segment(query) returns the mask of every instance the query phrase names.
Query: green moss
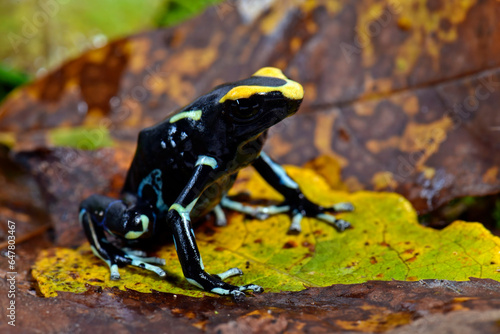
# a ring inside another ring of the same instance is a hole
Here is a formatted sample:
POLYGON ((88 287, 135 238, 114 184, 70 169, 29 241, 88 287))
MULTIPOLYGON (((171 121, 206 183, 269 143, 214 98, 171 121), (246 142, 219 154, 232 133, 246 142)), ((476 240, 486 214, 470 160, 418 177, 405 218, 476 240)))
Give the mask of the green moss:
POLYGON ((49 139, 52 145, 57 146, 64 146, 87 150, 93 150, 99 148, 112 146, 113 142, 108 130, 109 129, 103 128, 75 127, 77 128, 63 128, 53 129, 49 131, 49 139))

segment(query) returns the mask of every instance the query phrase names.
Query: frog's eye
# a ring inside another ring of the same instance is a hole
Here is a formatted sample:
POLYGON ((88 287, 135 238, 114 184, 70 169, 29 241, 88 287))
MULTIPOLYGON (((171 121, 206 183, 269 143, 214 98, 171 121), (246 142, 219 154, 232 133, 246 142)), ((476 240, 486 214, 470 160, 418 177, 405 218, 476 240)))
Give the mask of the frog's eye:
POLYGON ((239 99, 230 101, 230 109, 231 113, 234 117, 242 120, 246 120, 251 118, 255 116, 260 110, 260 104, 254 100, 250 99, 239 99))
POLYGON ((141 216, 138 215, 134 217, 134 221, 135 225, 137 225, 141 224, 141 216))
POLYGON ((143 214, 139 214, 141 215, 136 215, 134 218, 134 225, 136 226, 140 226, 144 228, 145 226, 146 228, 149 223, 149 217, 143 214))

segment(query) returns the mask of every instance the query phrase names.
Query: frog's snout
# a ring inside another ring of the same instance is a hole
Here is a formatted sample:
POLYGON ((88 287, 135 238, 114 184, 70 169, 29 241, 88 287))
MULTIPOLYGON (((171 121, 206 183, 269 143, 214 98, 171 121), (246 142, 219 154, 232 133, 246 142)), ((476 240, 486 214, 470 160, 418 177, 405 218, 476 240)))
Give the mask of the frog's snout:
POLYGON ((285 84, 275 88, 283 94, 283 96, 291 100, 298 100, 302 101, 304 93, 303 87, 299 83, 294 81, 287 78, 280 69, 272 67, 264 67, 257 71, 251 76, 258 76, 275 78, 280 79, 285 81, 285 84))
POLYGON ((303 87, 298 83, 287 78, 280 69, 269 67, 265 67, 254 73, 251 78, 241 81, 220 98, 219 103, 223 103, 228 100, 248 99, 255 95, 264 95, 270 93, 277 92, 281 93, 282 97, 288 101, 302 101, 304 94, 303 87))

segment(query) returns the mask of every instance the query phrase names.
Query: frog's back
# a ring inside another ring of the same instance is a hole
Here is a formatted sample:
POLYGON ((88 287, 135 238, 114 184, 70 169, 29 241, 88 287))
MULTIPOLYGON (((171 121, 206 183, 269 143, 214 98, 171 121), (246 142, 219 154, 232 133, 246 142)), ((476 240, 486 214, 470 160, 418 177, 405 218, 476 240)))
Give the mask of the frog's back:
POLYGON ((190 150, 183 149, 180 144, 181 140, 174 137, 188 137, 186 133, 176 136, 176 127, 172 126, 167 120, 152 127, 144 129, 139 133, 137 149, 127 175, 122 192, 123 193, 136 194, 141 195, 139 189, 144 186, 153 171, 159 171, 160 176, 162 183, 162 196, 166 205, 170 205, 176 200, 176 194, 180 193, 191 176, 196 158, 190 150))

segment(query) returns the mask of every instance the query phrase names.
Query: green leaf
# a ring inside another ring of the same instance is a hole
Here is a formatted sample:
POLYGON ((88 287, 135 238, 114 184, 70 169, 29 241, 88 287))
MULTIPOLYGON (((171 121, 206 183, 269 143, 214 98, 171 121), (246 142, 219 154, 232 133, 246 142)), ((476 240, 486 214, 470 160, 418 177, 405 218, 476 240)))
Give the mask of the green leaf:
POLYGON ((168 26, 173 25, 179 23, 200 12, 207 7, 221 2, 223 0, 194 0, 190 1, 174 0, 169 0, 166 4, 166 8, 157 23, 161 26, 168 26))
MULTIPOLYGON (((228 227, 215 227, 209 222, 203 223, 195 232, 206 269, 209 273, 220 273, 235 265, 245 272, 244 276, 228 279, 233 284, 244 284, 253 283, 262 285, 267 292, 294 291, 310 286, 321 287, 339 283, 346 284, 364 282, 371 280, 409 280, 432 279, 466 280, 470 277, 500 279, 500 239, 494 236, 480 224, 458 221, 440 231, 418 225, 416 213, 408 201, 399 195, 392 193, 358 192, 353 194, 332 190, 322 178, 312 170, 288 166, 287 171, 300 185, 306 195, 321 205, 330 205, 338 202, 351 201, 357 209, 353 212, 336 215, 351 222, 353 228, 340 233, 327 224, 312 218, 303 219, 301 235, 286 235, 291 221, 287 215, 276 215, 264 221, 248 219, 239 214, 231 214, 228 227)), ((81 292, 86 290, 85 284, 107 287, 112 286, 146 292, 153 290, 196 296, 207 294, 184 281, 174 246, 170 244, 162 248, 156 255, 165 258, 169 279, 163 280, 153 274, 137 268, 128 267, 119 269, 123 279, 110 282, 108 267, 90 252, 89 245, 85 245, 76 250, 60 248, 43 251, 33 269, 33 275, 38 282, 40 290, 45 296, 56 296, 58 291, 68 291, 81 292)), ((246 182, 240 182, 233 192, 246 188, 256 197, 280 201, 282 197, 268 186, 256 172, 241 177, 250 179, 246 182)))
POLYGON ((68 58, 73 57, 84 50, 101 46, 108 40, 125 36, 145 29, 154 27, 154 23, 160 9, 163 5, 164 0, 151 0, 146 2, 134 0, 90 0, 85 2, 74 0, 28 0, 24 1, 0 1, 0 33, 4 39, 0 46, 0 59, 10 67, 21 69, 33 74, 40 70, 53 68, 68 58))
POLYGON ((3 65, 0 62, 0 103, 6 95, 16 87, 25 83, 28 82, 28 76, 24 73, 3 65))

